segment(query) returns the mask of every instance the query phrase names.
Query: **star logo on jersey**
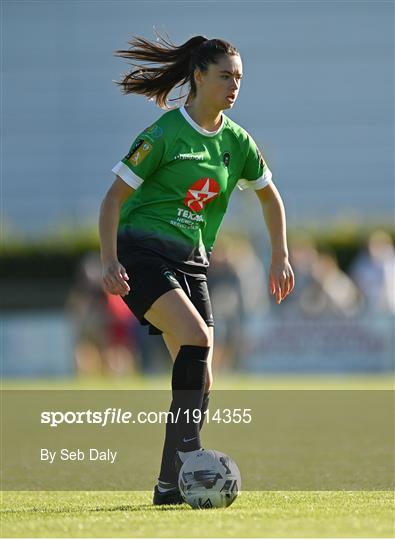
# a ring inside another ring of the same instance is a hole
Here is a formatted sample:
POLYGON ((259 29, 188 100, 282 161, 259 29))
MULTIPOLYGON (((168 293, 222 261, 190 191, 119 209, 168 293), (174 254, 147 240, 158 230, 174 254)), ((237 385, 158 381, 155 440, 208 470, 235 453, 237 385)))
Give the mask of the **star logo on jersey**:
POLYGON ((220 188, 218 184, 214 179, 210 178, 201 178, 194 183, 189 189, 185 198, 184 203, 188 208, 195 212, 199 212, 203 209, 205 205, 216 197, 217 197, 220 191, 220 188))

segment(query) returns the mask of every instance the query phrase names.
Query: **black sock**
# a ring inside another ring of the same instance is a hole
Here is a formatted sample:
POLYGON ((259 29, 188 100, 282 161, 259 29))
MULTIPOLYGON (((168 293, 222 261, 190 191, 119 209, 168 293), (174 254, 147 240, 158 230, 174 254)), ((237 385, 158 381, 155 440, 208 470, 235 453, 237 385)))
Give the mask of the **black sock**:
MULTIPOLYGON (((178 441, 178 433, 176 424, 172 422, 170 417, 166 424, 166 432, 159 477, 159 481, 172 484, 176 486, 178 482, 178 476, 175 467, 174 459, 178 441)), ((175 410, 174 401, 172 401, 170 408, 170 412, 175 416, 175 410)))
MULTIPOLYGON (((176 423, 169 420, 166 425, 166 432, 159 477, 160 481, 169 483, 175 485, 178 483, 178 477, 174 463, 174 458, 178 443, 178 431, 176 423)), ((204 393, 201 410, 202 414, 199 429, 199 431, 204 420, 203 411, 207 409, 209 393, 204 393)), ((177 364, 176 368, 177 370, 175 375, 173 366, 172 387, 177 384, 177 380, 174 380, 183 374, 179 374, 179 367, 177 364)), ((170 408, 170 412, 173 414, 175 420, 178 404, 176 406, 173 398, 170 408)), ((199 349, 203 349, 203 355, 206 355, 206 347, 196 347, 199 349)), ((182 347, 175 361, 175 364, 181 352, 182 347)), ((182 357, 185 361, 184 352, 182 357)), ((204 381, 205 384, 205 377, 202 377, 204 381)))
POLYGON ((201 419, 199 427, 199 430, 201 430, 205 419, 205 414, 204 414, 207 410, 208 408, 210 392, 205 392, 203 396, 203 398, 201 410, 201 419))
POLYGON ((200 410, 202 405, 205 384, 207 367, 207 359, 210 348, 206 347, 190 345, 182 345, 173 365, 172 384, 173 401, 176 411, 176 421, 178 437, 178 450, 185 452, 196 450, 201 448, 199 429, 199 418, 195 419, 193 411, 200 410))
MULTIPOLYGON (((175 468, 174 459, 175 452, 177 448, 178 437, 176 424, 171 422, 167 422, 166 427, 166 433, 162 457, 161 467, 159 477, 159 482, 165 482, 174 486, 176 486, 178 482, 178 476, 175 468)), ((204 413, 208 408, 210 392, 206 392, 203 396, 201 411, 201 419, 199 427, 200 431, 205 419, 204 413)), ((175 409, 173 400, 170 407, 170 412, 175 413, 175 409)))

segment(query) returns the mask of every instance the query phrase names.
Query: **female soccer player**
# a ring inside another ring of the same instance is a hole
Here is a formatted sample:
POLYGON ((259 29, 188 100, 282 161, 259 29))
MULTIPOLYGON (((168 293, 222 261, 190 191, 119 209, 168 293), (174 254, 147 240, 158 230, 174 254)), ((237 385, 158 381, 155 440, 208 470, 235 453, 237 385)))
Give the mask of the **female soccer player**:
POLYGON ((168 109, 168 96, 172 89, 187 84, 189 90, 184 106, 168 110, 151 126, 138 135, 126 156, 112 169, 116 176, 102 203, 99 223, 104 287, 107 292, 121 296, 142 324, 149 325, 150 333, 161 333, 173 360, 171 413, 180 412, 177 423, 168 422, 158 483, 154 489, 154 504, 177 504, 183 502, 177 486, 178 470, 182 463, 201 449, 200 433, 212 383, 213 320, 206 278, 211 252, 231 194, 236 185, 255 190, 261 205, 271 241, 272 251, 269 285, 278 305, 294 288, 293 272, 288 259, 285 212, 281 198, 272 180, 272 175, 254 141, 246 131, 222 113, 232 108, 238 96, 242 74, 242 63, 238 51, 226 41, 195 36, 179 47, 162 38, 158 43, 138 37, 129 42, 131 48, 115 53, 121 57, 145 62, 125 76, 120 83, 125 94, 138 93, 155 100, 160 107, 168 109), (192 410, 201 410, 201 422, 188 422, 192 410))

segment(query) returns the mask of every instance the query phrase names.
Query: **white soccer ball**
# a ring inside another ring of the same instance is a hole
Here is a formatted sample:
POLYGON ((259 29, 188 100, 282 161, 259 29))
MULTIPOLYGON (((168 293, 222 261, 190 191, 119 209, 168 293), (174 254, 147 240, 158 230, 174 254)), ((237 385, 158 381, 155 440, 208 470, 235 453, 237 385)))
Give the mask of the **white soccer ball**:
POLYGON ((185 501, 193 508, 224 508, 230 506, 236 498, 240 492, 241 486, 241 479, 240 472, 236 464, 230 457, 223 453, 215 450, 203 450, 184 462, 180 471, 178 483, 180 491, 185 501))

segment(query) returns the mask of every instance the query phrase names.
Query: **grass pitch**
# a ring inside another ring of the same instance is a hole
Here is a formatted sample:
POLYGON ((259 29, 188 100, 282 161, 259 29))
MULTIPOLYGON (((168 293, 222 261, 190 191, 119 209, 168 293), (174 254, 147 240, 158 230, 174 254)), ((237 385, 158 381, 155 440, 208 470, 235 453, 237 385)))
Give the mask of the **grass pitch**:
MULTIPOLYGON (((229 509, 192 510, 188 505, 161 507, 153 507, 151 492, 6 492, 2 492, 1 537, 34 537, 38 538, 57 537, 165 537, 220 537, 224 538, 241 537, 394 537, 394 493, 386 491, 320 492, 299 491, 243 492, 229 509)), ((386 389, 393 389, 393 380, 387 377, 367 378, 274 378, 238 377, 223 379, 214 387, 228 389, 386 389)), ((46 388, 83 389, 169 388, 168 377, 153 379, 136 379, 125 381, 98 380, 72 381, 15 381, 3 384, 3 388, 42 389, 46 388)))
POLYGON ((146 492, 7 492, 3 495, 2 536, 15 537, 215 537, 392 537, 394 532, 392 511, 393 497, 390 492, 245 492, 238 497, 232 506, 226 509, 193 510, 187 505, 160 507, 152 507, 151 494, 146 492))

